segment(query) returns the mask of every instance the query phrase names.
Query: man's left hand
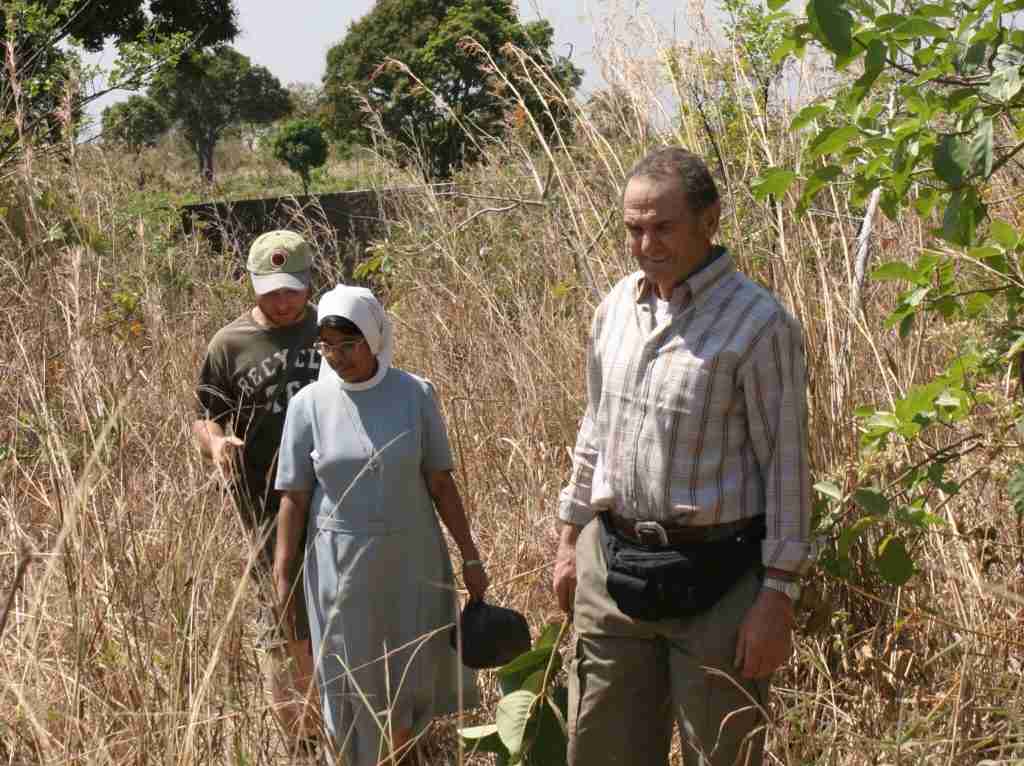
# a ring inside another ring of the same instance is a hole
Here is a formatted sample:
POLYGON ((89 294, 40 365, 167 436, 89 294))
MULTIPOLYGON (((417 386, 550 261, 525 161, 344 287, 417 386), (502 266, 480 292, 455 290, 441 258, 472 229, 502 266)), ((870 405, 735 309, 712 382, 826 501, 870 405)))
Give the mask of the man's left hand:
POLYGON ((792 631, 795 620, 793 603, 787 595, 765 588, 748 611, 739 630, 736 652, 735 666, 742 677, 750 679, 766 678, 787 661, 793 650, 792 631))

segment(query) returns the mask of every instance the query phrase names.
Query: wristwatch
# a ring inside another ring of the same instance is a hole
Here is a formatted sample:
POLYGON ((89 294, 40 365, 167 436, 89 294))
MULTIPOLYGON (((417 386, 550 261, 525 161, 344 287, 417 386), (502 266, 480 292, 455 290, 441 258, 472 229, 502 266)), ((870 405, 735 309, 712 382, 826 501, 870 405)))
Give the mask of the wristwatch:
POLYGON ((771 589, 782 593, 788 597, 795 603, 799 597, 801 592, 801 587, 799 583, 794 581, 788 581, 771 577, 766 577, 763 582, 763 587, 771 589))

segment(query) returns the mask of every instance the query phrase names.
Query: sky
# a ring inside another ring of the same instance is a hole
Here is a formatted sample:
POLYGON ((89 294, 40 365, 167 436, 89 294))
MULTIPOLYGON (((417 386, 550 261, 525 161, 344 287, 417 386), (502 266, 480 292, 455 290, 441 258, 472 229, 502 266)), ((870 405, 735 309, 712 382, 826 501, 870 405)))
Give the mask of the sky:
MULTIPOLYGON (((283 82, 319 82, 322 76, 327 50, 342 39, 350 23, 368 13, 374 5, 374 0, 297 0, 302 12, 282 14, 280 5, 262 0, 236 0, 243 34, 235 42, 236 47, 256 62, 268 68, 283 82)), ((606 0, 519 0, 520 18, 525 22, 544 16, 554 27, 557 53, 571 53, 576 65, 584 67, 587 77, 584 85, 588 91, 600 86, 600 76, 593 58, 595 32, 601 35, 609 19, 617 26, 628 24, 629 16, 653 19, 666 35, 671 33, 674 21, 678 25, 684 0, 653 0, 623 3, 606 0)))
MULTIPOLYGON (((323 74, 328 49, 343 38, 350 24, 370 11, 375 0, 293 0, 289 4, 273 3, 263 0, 236 0, 242 32, 232 44, 255 63, 266 67, 284 84, 299 82, 319 84, 323 74)), ((599 62, 593 54, 599 41, 607 41, 610 35, 631 41, 639 53, 652 54, 651 40, 689 39, 692 35, 687 20, 687 7, 704 5, 694 0, 518 0, 521 19, 525 22, 545 17, 554 27, 556 53, 570 55, 575 65, 584 68, 583 95, 604 86, 599 62)), ((90 110, 98 114, 104 106, 129 95, 121 92, 103 99, 90 110)), ((106 68, 113 64, 113 52, 108 50, 92 59, 106 68)), ((716 0, 706 0, 710 10, 718 6, 716 0)))

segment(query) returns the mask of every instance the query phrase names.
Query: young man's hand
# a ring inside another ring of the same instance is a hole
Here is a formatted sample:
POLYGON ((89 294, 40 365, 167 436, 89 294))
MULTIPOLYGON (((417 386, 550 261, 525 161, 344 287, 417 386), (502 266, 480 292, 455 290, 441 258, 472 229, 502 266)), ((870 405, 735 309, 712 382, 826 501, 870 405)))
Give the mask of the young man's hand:
POLYGON ((236 462, 236 451, 244 446, 244 442, 236 436, 212 436, 210 443, 211 456, 218 471, 225 477, 230 477, 234 473, 236 462))

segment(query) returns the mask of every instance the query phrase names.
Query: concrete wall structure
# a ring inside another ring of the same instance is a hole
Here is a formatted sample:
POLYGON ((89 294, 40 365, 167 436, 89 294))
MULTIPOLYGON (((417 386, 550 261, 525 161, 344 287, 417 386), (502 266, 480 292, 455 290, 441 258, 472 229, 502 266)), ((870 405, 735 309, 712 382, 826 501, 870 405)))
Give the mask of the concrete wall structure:
POLYGON ((235 252, 244 257, 252 240, 262 232, 280 228, 292 229, 316 244, 319 252, 337 257, 344 274, 351 277, 352 270, 362 257, 370 240, 385 234, 387 228, 393 221, 397 206, 411 195, 423 195, 425 190, 418 188, 356 191, 326 194, 198 203, 180 207, 182 227, 187 234, 201 233, 217 252, 235 252))

